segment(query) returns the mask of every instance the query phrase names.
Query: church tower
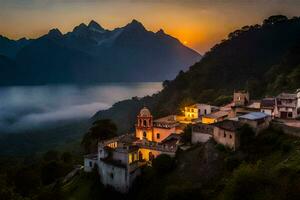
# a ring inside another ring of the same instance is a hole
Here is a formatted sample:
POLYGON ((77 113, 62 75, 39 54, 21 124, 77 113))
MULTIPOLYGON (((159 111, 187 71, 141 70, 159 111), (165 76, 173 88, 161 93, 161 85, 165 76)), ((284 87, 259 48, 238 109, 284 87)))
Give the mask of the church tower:
POLYGON ((147 139, 148 141, 152 141, 153 139, 153 118, 149 110, 145 106, 140 112, 137 117, 136 132, 136 137, 140 139, 140 140, 147 139))

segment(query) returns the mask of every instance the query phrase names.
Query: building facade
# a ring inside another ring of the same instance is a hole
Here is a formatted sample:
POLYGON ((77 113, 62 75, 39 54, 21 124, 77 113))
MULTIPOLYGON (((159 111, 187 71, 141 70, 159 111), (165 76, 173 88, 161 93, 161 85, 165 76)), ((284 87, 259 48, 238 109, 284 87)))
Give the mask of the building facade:
POLYGON ((211 105, 205 104, 196 104, 189 106, 185 107, 184 114, 185 114, 185 118, 190 120, 197 119, 204 115, 210 114, 212 112, 212 108, 211 105))
POLYGON ((299 102, 300 92, 298 89, 296 93, 283 93, 279 94, 276 98, 276 104, 277 112, 278 112, 276 116, 277 117, 284 119, 294 119, 300 116, 300 107, 299 102))
POLYGON ((250 97, 249 92, 245 91, 234 91, 233 100, 235 106, 246 106, 250 101, 250 97))
POLYGON ((199 143, 203 143, 207 142, 211 137, 212 139, 213 133, 213 126, 209 124, 198 123, 192 126, 192 130, 191 143, 194 144, 199 143))
POLYGON ((218 143, 223 145, 234 150, 237 150, 240 146, 240 139, 239 135, 238 130, 242 125, 237 121, 228 120, 224 120, 224 121, 214 124, 213 135, 214 140, 218 143))
POLYGON ((98 143, 98 150, 96 153, 87 155, 84 158, 84 172, 90 172, 97 166, 101 181, 104 185, 114 187, 118 192, 127 193, 136 178, 141 172, 141 167, 151 163, 154 158, 162 154, 166 154, 174 157, 179 144, 180 138, 179 134, 182 130, 179 123, 176 122, 176 118, 173 116, 169 116, 153 121, 153 118, 150 112, 147 108, 143 108, 139 113, 137 117, 136 130, 134 134, 128 134, 102 141, 98 143))

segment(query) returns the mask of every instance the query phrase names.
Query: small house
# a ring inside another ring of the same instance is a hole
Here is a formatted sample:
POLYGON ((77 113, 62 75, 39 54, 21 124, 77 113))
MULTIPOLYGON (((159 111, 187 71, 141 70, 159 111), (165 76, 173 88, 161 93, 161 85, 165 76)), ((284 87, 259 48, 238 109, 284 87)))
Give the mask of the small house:
POLYGON ((209 124, 197 123, 192 126, 192 133, 191 140, 192 144, 201 143, 203 143, 207 141, 212 137, 213 133, 213 126, 209 124))
POLYGON ((242 125, 240 122, 236 121, 229 120, 225 120, 214 124, 213 135, 214 140, 218 143, 223 145, 234 150, 236 150, 239 148, 240 144, 240 139, 239 135, 238 130, 242 125))
POLYGON ((228 111, 223 111, 221 110, 216 112, 203 116, 202 119, 202 123, 205 124, 210 124, 222 121, 227 118, 229 113, 228 111))
POLYGON ((253 112, 245 115, 239 116, 238 119, 241 123, 246 124, 247 124, 254 129, 256 133, 257 133, 264 129, 268 127, 271 120, 271 116, 266 114, 267 113, 259 112, 253 112))

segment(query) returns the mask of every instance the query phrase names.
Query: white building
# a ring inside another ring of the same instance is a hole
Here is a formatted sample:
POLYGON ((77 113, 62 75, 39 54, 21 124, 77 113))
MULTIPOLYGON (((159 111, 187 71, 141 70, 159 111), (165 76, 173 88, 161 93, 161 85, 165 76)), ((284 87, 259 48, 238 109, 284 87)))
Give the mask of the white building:
POLYGON ((192 144, 200 143, 204 143, 206 142, 212 137, 213 133, 213 126, 209 124, 198 123, 192 126, 192 133, 191 140, 192 144))
POLYGON ((279 94, 276 98, 276 108, 278 113, 277 113, 276 117, 277 117, 285 119, 294 119, 300 116, 300 90, 296 90, 298 91, 295 93, 283 93, 279 94))
POLYGON ((156 157, 161 154, 166 154, 170 156, 175 156, 180 138, 179 134, 176 131, 177 123, 169 116, 156 121, 153 126, 153 121, 151 113, 147 108, 143 108, 137 116, 136 133, 124 135, 107 140, 99 142, 97 153, 84 156, 84 172, 91 172, 95 166, 97 166, 101 181, 104 185, 114 187, 118 192, 127 193, 136 178, 141 172, 141 167, 146 165, 152 161, 156 157))
POLYGON ((197 119, 204 115, 210 114, 212 112, 212 108, 211 105, 205 104, 196 104, 189 106, 185 107, 185 112, 184 110, 185 118, 187 119, 193 120, 191 119, 197 119))

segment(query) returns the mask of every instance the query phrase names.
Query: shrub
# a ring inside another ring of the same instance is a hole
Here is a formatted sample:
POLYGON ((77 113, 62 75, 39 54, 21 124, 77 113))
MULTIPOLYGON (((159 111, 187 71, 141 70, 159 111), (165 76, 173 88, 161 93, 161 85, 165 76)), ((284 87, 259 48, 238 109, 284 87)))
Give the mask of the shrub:
POLYGON ((157 174, 163 174, 171 171, 174 167, 174 161, 170 156, 165 154, 162 154, 153 160, 152 164, 153 168, 157 174))
POLYGON ((287 153, 291 151, 293 147, 293 145, 292 144, 287 142, 283 142, 281 145, 281 150, 285 153, 287 153))
POLYGON ((231 171, 239 166, 241 162, 240 159, 236 158, 238 157, 233 156, 229 156, 226 160, 225 158, 225 162, 226 168, 230 171, 231 171))
POLYGON ((273 195, 272 191, 275 191, 273 179, 262 166, 256 165, 242 164, 238 169, 234 171, 233 175, 226 186, 224 192, 224 199, 233 200, 237 200, 244 199, 242 200, 269 199, 273 195))
POLYGON ((219 150, 221 152, 226 152, 226 147, 222 144, 216 144, 216 146, 215 146, 217 150, 219 150))

